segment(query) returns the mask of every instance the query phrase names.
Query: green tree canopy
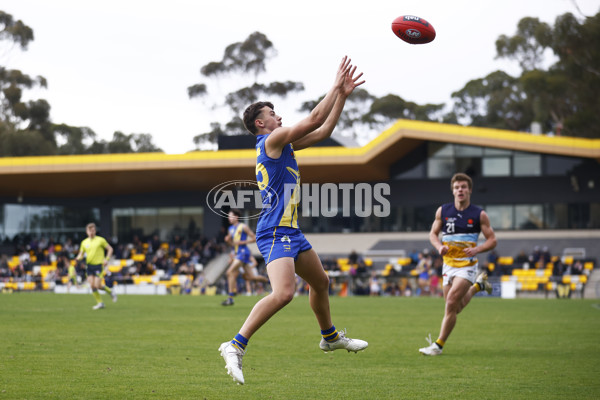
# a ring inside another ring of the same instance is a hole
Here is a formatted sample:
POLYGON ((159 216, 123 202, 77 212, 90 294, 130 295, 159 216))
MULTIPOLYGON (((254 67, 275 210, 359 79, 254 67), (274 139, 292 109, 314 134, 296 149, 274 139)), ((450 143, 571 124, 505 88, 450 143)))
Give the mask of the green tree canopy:
POLYGON ((513 77, 501 71, 496 71, 483 78, 471 80, 460 90, 452 94, 454 105, 453 111, 457 120, 467 124, 519 130, 528 130, 533 122, 539 123, 545 132, 584 137, 600 137, 600 98, 598 94, 600 90, 600 13, 579 21, 571 12, 557 17, 552 27, 536 18, 528 17, 521 19, 513 36, 501 35, 496 42, 497 57, 516 61, 522 69, 521 76, 513 77), (557 60, 545 70, 543 65, 544 55, 552 53, 557 60))
MULTIPOLYGON (((134 134, 126 135, 116 131, 111 142, 96 141, 96 135, 89 127, 76 127, 65 124, 54 124, 50 117, 51 105, 43 99, 24 101, 23 96, 25 91, 35 88, 47 88, 47 80, 42 76, 31 76, 19 70, 10 69, 0 64, 0 156, 56 155, 119 152, 131 152, 162 151, 152 143, 152 137, 148 134, 134 134)), ((35 39, 32 29, 19 20, 14 20, 12 15, 0 11, 0 42, 16 44, 23 50, 27 50, 28 44, 35 39)))

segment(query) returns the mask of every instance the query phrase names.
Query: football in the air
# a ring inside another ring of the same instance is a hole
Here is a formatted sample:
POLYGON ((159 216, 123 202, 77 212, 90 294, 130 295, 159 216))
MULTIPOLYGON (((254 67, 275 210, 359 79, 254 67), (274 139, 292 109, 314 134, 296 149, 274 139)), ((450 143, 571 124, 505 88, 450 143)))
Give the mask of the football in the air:
POLYGON ((395 35, 404 41, 411 44, 423 44, 428 43, 434 40, 436 36, 435 30, 429 22, 417 16, 405 15, 397 18, 392 22, 392 29, 395 35))

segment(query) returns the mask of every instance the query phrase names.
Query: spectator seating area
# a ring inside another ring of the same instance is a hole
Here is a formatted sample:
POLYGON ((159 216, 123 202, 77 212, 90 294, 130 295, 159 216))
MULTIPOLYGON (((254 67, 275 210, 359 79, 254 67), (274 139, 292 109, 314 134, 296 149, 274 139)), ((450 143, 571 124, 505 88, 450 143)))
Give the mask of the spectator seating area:
MULTIPOLYGON (((208 288, 203 278, 203 267, 210 259, 227 250, 226 246, 213 241, 200 244, 178 246, 172 243, 155 244, 156 250, 148 243, 128 244, 115 254, 126 257, 112 259, 108 267, 114 281, 118 284, 147 285, 160 285, 165 287, 169 293, 214 293, 218 290, 214 287, 208 288)), ((416 254, 407 255, 402 251, 398 251, 399 257, 361 257, 355 253, 348 256, 335 256, 323 259, 323 264, 332 281, 332 293, 341 295, 360 294, 370 294, 368 280, 377 280, 383 295, 409 295, 418 294, 426 288, 420 280, 423 272, 416 254)), ((479 262, 487 270, 492 282, 515 282, 517 292, 526 293, 548 294, 566 288, 571 292, 582 293, 596 264, 595 260, 585 258, 585 252, 578 249, 565 249, 562 256, 548 257, 548 261, 524 262, 511 256, 499 256, 492 262, 479 262)), ((10 257, 3 256, 3 263, 0 267, 0 291, 54 290, 55 285, 68 285, 67 265, 76 266, 73 256, 77 250, 72 249, 67 253, 60 244, 54 244, 51 251, 46 250, 42 256, 46 262, 38 262, 39 252, 31 251, 10 257)), ((441 292, 441 259, 438 255, 424 253, 427 257, 428 283, 426 293, 439 296, 441 292)), ((79 268, 79 284, 84 281, 83 270, 79 268)))

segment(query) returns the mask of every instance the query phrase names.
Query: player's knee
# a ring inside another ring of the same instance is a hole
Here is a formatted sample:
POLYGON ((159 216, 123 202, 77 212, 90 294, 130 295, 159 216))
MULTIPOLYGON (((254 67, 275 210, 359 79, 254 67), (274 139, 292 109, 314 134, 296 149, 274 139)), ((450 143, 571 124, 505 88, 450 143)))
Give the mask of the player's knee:
POLYGON ((462 309, 461 304, 461 302, 453 298, 448 298, 446 302, 446 310, 451 312, 458 313, 462 309))
POLYGON ((294 297, 294 290, 286 289, 285 290, 281 290, 272 293, 276 301, 280 307, 282 307, 286 305, 292 301, 294 297))
POLYGON ((312 288, 318 291, 328 291, 330 283, 329 278, 327 274, 323 274, 323 276, 318 279, 315 280, 311 285, 312 288))

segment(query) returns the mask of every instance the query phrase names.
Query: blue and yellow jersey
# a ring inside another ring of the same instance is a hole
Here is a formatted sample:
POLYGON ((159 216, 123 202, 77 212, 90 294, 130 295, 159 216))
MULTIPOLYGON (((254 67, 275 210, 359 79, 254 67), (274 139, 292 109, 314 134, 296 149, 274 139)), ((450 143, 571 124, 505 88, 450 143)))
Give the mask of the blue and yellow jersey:
POLYGON ((247 235, 243 228, 243 224, 238 223, 230 226, 229 225, 228 232, 234 243, 233 247, 234 253, 238 254, 239 250, 243 249, 248 247, 244 244, 241 245, 235 244, 235 242, 243 241, 247 239, 247 235))
POLYGON ((81 243, 81 249, 83 249, 86 254, 86 263, 89 265, 97 265, 102 264, 105 258, 105 250, 108 246, 108 242, 102 237, 98 236, 94 236, 93 240, 89 238, 84 239, 81 243))
POLYGON ((442 244, 448 246, 448 251, 443 257, 444 264, 456 268, 472 266, 477 265, 477 258, 468 258, 463 250, 468 247, 475 247, 481 230, 480 225, 480 217, 482 209, 476 206, 471 205, 464 210, 460 211, 455 208, 454 203, 443 204, 441 209, 442 229, 442 244))
POLYGON ((257 183, 261 192, 263 206, 256 230, 257 236, 262 232, 275 227, 284 227, 294 230, 298 229, 298 212, 300 184, 300 175, 298 165, 294 155, 292 144, 285 145, 278 160, 267 156, 265 150, 265 142, 268 135, 261 135, 257 138, 256 149, 257 153, 256 170, 257 183))

